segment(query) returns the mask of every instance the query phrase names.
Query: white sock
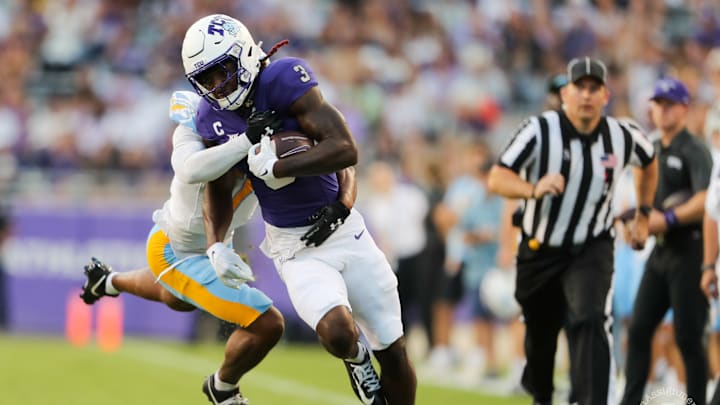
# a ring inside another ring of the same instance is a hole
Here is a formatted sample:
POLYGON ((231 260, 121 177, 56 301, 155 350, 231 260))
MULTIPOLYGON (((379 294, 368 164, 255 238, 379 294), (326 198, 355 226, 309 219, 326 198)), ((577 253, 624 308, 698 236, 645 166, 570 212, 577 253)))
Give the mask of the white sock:
POLYGON ((114 272, 111 272, 106 279, 105 284, 105 292, 108 294, 112 295, 116 295, 120 293, 120 291, 113 286, 112 279, 118 274, 114 272))
POLYGON ((233 384, 227 383, 219 379, 218 373, 217 371, 214 375, 214 388, 220 391, 229 391, 233 390, 238 387, 238 384, 233 384))
POLYGON ((365 355, 367 351, 366 347, 360 342, 359 341, 357 342, 358 348, 358 353, 356 357, 352 358, 345 359, 346 361, 357 364, 362 363, 365 357, 365 355))

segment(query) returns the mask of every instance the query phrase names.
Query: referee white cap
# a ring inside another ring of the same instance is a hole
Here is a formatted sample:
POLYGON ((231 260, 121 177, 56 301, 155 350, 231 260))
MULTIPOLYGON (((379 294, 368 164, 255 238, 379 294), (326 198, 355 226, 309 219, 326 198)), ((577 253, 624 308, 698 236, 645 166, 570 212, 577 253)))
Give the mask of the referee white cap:
POLYGON ((587 57, 578 57, 580 58, 575 58, 570 61, 567 66, 567 74, 570 82, 575 82, 585 77, 590 77, 595 79, 604 84, 606 83, 607 77, 607 69, 604 63, 598 60, 587 57))

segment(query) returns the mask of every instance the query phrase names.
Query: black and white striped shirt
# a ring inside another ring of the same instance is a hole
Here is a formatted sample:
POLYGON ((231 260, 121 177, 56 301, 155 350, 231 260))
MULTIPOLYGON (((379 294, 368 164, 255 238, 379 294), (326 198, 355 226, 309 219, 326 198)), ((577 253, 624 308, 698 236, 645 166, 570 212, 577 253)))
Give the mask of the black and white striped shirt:
POLYGON ((525 200, 522 227, 523 234, 547 246, 564 247, 581 244, 610 230, 613 224, 612 206, 611 202, 615 185, 622 170, 628 165, 643 167, 651 163, 654 157, 653 145, 637 127, 610 117, 603 117, 593 134, 581 134, 576 131, 563 112, 547 111, 538 116, 531 117, 522 124, 500 157, 499 164, 517 173, 526 180, 534 184, 547 173, 561 173, 565 179, 565 191, 556 197, 548 195, 541 199, 525 200))

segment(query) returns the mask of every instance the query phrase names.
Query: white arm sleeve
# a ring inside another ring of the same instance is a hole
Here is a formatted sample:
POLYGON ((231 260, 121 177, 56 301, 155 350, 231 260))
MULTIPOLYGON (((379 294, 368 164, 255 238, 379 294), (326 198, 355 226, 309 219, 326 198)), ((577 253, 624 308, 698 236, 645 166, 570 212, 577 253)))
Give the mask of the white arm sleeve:
POLYGON ((201 137, 191 129, 182 125, 178 125, 173 135, 173 149, 171 157, 171 164, 174 171, 179 180, 189 184, 204 183, 217 179, 241 160, 246 157, 251 144, 245 134, 232 138, 224 144, 206 148, 201 137))

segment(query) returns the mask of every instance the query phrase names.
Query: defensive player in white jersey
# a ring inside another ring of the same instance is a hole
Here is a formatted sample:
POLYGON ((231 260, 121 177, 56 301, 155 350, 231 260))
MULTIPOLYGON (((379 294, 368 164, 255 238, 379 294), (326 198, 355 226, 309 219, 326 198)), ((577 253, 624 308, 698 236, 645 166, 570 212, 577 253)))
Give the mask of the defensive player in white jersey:
MULTIPOLYGON (((416 381, 414 370, 406 352, 396 278, 388 262, 367 231, 361 214, 338 200, 344 193, 338 188, 338 181, 347 176, 354 176, 353 166, 357 163, 357 148, 343 116, 324 99, 312 70, 303 59, 287 57, 271 61, 267 58, 276 51, 280 43, 265 54, 242 23, 234 18, 219 14, 201 18, 188 29, 182 46, 182 57, 187 78, 203 98, 198 108, 197 131, 208 143, 230 142, 235 134, 243 133, 256 117, 265 120, 267 134, 280 130, 301 132, 315 141, 315 146, 304 152, 278 159, 267 136, 248 153, 249 179, 258 198, 266 228, 266 237, 261 247, 273 261, 286 286, 297 313, 317 334, 321 343, 330 354, 344 360, 355 394, 364 404, 413 404, 415 399, 416 381), (367 348, 359 340, 358 325, 362 330, 382 369, 379 382, 367 348)), ((211 226, 207 233, 210 244, 228 228, 230 192, 221 179, 208 184, 208 209, 211 226)))
MULTIPOLYGON (((247 403, 239 390, 238 383, 241 376, 258 364, 278 341, 283 333, 284 324, 282 316, 272 305, 272 301, 260 291, 244 283, 253 279, 251 270, 227 244, 220 242, 213 244, 206 255, 206 239, 202 211, 205 182, 215 179, 229 170, 233 173, 233 208, 230 231, 245 224, 257 206, 257 200, 245 175, 232 168, 247 154, 250 143, 244 134, 233 141, 207 149, 195 131, 194 117, 199 97, 191 92, 176 92, 171 100, 170 113, 172 119, 179 124, 173 135, 172 167, 175 173, 170 189, 170 198, 153 215, 154 226, 150 232, 147 244, 147 256, 149 268, 126 272, 115 272, 95 258, 85 269, 86 280, 81 297, 88 304, 92 304, 104 296, 116 296, 122 291, 148 300, 162 302, 177 311, 191 311, 197 308, 204 310, 218 318, 239 325, 228 339, 224 360, 219 369, 204 382, 203 391, 212 403, 226 405, 247 403)), ((225 240, 232 240, 232 232, 227 232, 225 240)))

